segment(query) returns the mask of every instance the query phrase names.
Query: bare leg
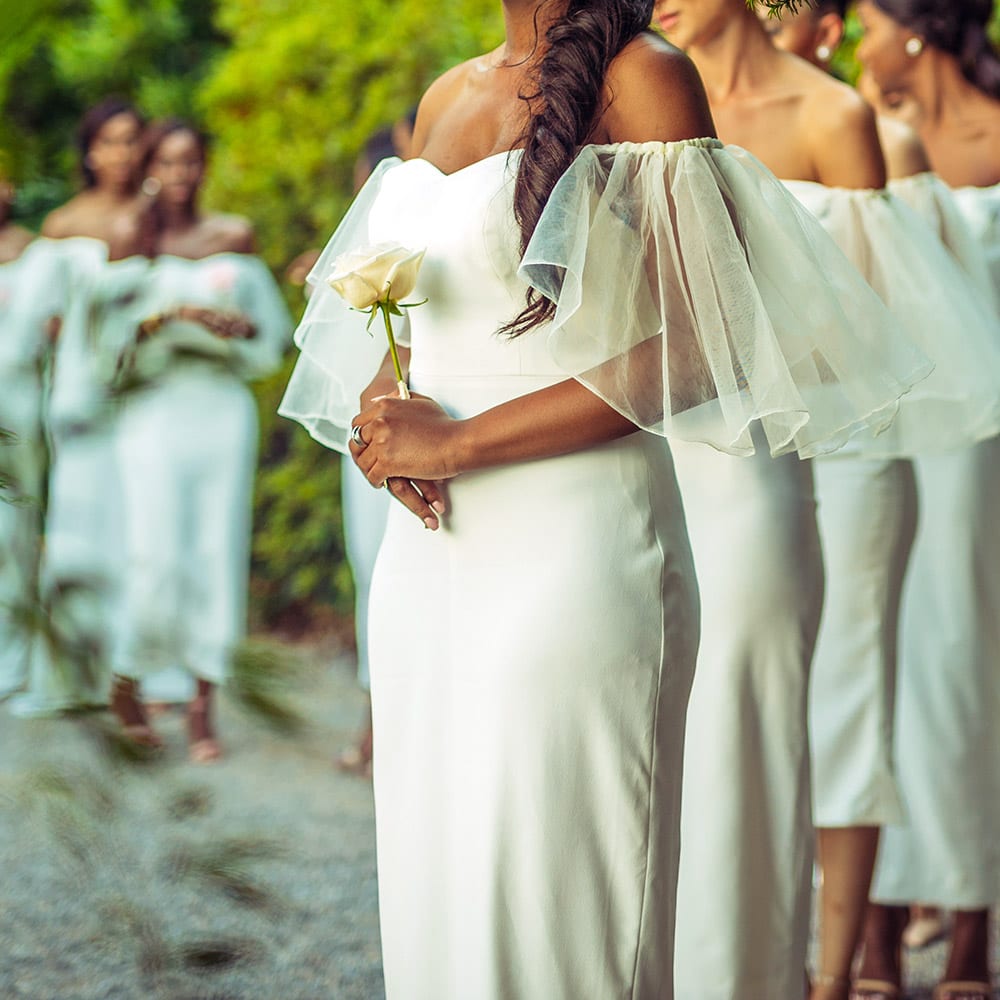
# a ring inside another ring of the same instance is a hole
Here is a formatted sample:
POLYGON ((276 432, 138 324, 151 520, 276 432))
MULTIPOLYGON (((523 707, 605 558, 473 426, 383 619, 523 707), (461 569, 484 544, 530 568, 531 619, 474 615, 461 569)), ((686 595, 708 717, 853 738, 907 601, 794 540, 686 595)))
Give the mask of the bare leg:
POLYGON ((113 678, 111 706, 113 712, 120 722, 123 735, 128 739, 138 745, 153 748, 162 748, 162 740, 149 725, 145 709, 141 702, 138 684, 135 680, 117 675, 113 678))
POLYGON ((210 682, 199 679, 197 685, 197 695, 188 708, 189 742, 189 757, 193 763, 209 763, 222 757, 221 749, 215 735, 212 717, 212 697, 215 686, 210 682))
POLYGON ((908 920, 908 908, 904 906, 887 906, 869 903, 866 911, 863 934, 863 947, 857 981, 878 982, 889 984, 898 991, 902 984, 901 955, 901 936, 908 920))
POLYGON ((818 858, 823 877, 820 898, 820 956, 818 972, 810 995, 811 1000, 847 1000, 854 957, 861 937, 879 838, 879 827, 850 827, 846 828, 820 828, 817 832, 818 858))
POLYGON ((944 979, 946 981, 961 981, 988 982, 990 973, 989 966, 989 910, 955 911, 951 938, 951 949, 944 979))
POLYGON ((370 777, 373 753, 373 732, 370 701, 364 722, 357 736, 355 744, 344 749, 337 757, 335 762, 338 769, 343 772, 363 777, 370 777))

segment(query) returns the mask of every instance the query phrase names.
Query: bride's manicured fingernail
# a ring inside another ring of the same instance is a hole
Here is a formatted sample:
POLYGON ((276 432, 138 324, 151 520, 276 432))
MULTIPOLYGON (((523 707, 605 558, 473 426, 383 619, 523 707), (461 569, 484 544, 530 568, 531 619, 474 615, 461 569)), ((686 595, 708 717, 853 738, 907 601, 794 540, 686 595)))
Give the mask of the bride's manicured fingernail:
POLYGON ((439 514, 444 514, 446 510, 445 505, 442 501, 438 500, 431 503, 431 508, 439 514))
POLYGON ((436 519, 428 516, 429 517, 424 518, 425 527, 430 530, 436 530, 438 526, 438 523, 436 519))

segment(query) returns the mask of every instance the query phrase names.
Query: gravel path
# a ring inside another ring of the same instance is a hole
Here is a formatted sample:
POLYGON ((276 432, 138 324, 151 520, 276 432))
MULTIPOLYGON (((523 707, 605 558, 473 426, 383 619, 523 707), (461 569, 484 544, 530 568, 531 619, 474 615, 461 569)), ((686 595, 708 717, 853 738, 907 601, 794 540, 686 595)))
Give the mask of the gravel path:
MULTIPOLYGON (((349 660, 327 647, 293 651, 304 662, 296 702, 310 725, 294 739, 278 737, 225 703, 219 720, 228 758, 209 768, 185 763, 183 718, 173 713, 156 722, 170 746, 163 762, 142 766, 115 763, 77 719, 17 721, 0 709, 0 999, 15 1000, 380 1000, 384 997, 379 954, 371 792, 369 783, 337 773, 330 757, 349 741, 364 709, 349 660)), ((944 961, 943 944, 910 957, 911 1000, 927 1000, 944 961)))
POLYGON ((279 738, 225 704, 219 720, 228 758, 216 765, 197 767, 185 762, 183 719, 173 713, 156 721, 170 748, 162 765, 114 766, 78 722, 71 720, 15 721, 0 708, 0 998, 13 1000, 378 1000, 383 996, 378 938, 371 790, 369 783, 337 773, 330 757, 349 740, 364 711, 350 662, 325 650, 311 650, 298 703, 312 724, 296 739, 279 738))

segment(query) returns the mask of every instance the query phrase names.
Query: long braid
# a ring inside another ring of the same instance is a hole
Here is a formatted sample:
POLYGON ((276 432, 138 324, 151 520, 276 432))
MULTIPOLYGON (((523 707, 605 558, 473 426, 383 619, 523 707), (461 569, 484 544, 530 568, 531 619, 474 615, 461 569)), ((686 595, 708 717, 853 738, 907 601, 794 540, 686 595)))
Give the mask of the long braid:
MULTIPOLYGON (((521 235, 521 251, 526 249, 554 187, 584 144, 591 138, 599 114, 608 66, 626 44, 650 26, 654 0, 570 0, 566 13, 546 33, 547 48, 537 72, 535 93, 523 97, 529 104, 530 116, 524 135, 524 149, 515 184, 514 211, 521 235)), ((525 309, 500 331, 513 338, 553 318, 556 306, 532 289, 527 292, 525 309)))

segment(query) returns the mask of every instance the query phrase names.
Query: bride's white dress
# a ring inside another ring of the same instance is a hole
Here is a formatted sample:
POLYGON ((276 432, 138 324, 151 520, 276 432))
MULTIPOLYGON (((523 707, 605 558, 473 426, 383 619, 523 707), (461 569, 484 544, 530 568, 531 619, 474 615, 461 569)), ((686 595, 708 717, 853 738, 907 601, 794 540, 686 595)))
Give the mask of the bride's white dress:
MULTIPOLYGON (((669 449, 660 437, 643 431, 573 454, 462 475, 448 483, 449 513, 436 533, 394 503, 371 585, 370 635, 380 907, 386 989, 392 1000, 670 1000, 685 715, 700 630, 695 577, 669 449)), ((414 299, 427 299, 399 333, 411 346, 410 384, 463 418, 575 376, 643 426, 694 437, 738 453, 767 440, 774 450, 822 451, 861 423, 882 421, 901 389, 883 368, 872 384, 869 348, 857 351, 849 339, 883 321, 879 306, 842 263, 817 278, 826 244, 768 174, 710 141, 586 148, 554 191, 519 270, 512 202, 517 155, 498 154, 447 176, 420 159, 378 170, 310 278, 316 287, 296 339, 303 352, 281 408, 327 445, 343 450, 351 415, 386 346, 364 334, 365 317, 349 313, 322 282, 336 253, 381 240, 428 248, 414 299), (824 344, 782 302, 783 242, 813 284, 839 290, 816 300, 824 344), (527 278, 559 303, 552 325, 510 341, 495 332, 523 306, 527 278), (656 271, 644 256, 655 239, 656 271)), ((896 346, 897 374, 909 385, 924 366, 885 327, 871 339, 896 346)))

